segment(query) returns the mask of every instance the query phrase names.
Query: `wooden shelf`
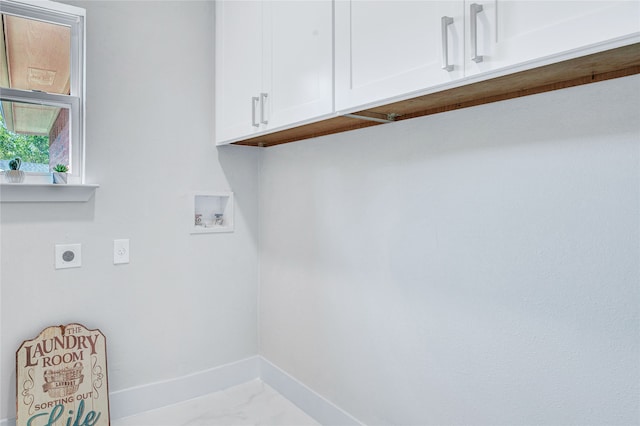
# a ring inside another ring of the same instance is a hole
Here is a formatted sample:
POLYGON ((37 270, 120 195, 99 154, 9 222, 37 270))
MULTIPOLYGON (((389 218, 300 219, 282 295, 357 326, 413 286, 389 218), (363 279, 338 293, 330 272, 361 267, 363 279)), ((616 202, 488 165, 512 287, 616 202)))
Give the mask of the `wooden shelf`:
MULTIPOLYGON (((640 73, 640 42, 625 46, 567 60, 485 80, 445 89, 404 100, 350 113, 354 115, 379 119, 393 118, 393 122, 464 108, 591 83, 627 76, 640 73)), ((321 121, 239 141, 234 144, 262 147, 267 147, 372 126, 381 125, 385 123, 343 116, 339 116, 321 121)))

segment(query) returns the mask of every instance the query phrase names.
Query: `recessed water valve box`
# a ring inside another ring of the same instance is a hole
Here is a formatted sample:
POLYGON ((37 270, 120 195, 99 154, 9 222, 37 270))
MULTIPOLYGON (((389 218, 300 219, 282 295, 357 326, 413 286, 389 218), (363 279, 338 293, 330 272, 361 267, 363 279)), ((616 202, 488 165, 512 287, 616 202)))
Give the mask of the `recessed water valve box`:
POLYGON ((194 192, 190 198, 190 209, 191 215, 190 220, 190 233, 195 234, 225 232, 234 232, 234 216, 233 211, 234 201, 232 192, 217 192, 213 193, 207 192, 194 192))

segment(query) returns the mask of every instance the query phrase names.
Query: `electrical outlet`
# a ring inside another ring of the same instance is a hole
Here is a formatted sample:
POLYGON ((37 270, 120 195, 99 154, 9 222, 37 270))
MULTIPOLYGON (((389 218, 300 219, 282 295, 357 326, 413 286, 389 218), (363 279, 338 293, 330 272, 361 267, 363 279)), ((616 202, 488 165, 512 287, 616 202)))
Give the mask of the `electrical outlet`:
POLYGON ((59 269, 81 267, 82 256, 81 255, 81 244, 57 244, 55 247, 55 268, 59 269))
POLYGON ((114 264, 120 264, 129 263, 129 239, 119 239, 114 241, 114 264))

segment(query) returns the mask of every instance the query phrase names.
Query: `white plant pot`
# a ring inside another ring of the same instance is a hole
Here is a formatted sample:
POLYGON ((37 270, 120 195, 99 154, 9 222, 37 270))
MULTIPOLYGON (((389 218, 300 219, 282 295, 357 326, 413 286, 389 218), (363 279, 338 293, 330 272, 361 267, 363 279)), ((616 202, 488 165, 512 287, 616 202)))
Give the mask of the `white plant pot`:
POLYGON ((5 176, 5 180, 10 183, 19 183, 23 182, 25 175, 23 171, 19 170, 8 170, 4 172, 5 176))
POLYGON ((66 184, 67 182, 67 173, 65 172, 53 172, 53 183, 56 184, 66 184))

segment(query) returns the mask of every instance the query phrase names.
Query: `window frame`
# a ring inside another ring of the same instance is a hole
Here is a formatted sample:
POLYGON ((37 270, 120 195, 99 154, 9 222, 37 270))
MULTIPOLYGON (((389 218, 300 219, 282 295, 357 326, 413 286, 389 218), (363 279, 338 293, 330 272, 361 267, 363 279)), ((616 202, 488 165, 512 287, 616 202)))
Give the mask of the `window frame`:
MULTIPOLYGON (((0 98, 3 100, 58 107, 69 109, 69 147, 72 170, 68 177, 68 183, 85 184, 85 108, 86 26, 86 13, 84 9, 48 0, 1 0, 0 11, 5 14, 69 27, 71 31, 70 62, 70 95, 6 88, 0 88, 0 98)), ((30 182, 30 173, 26 171, 26 183, 30 182)))

